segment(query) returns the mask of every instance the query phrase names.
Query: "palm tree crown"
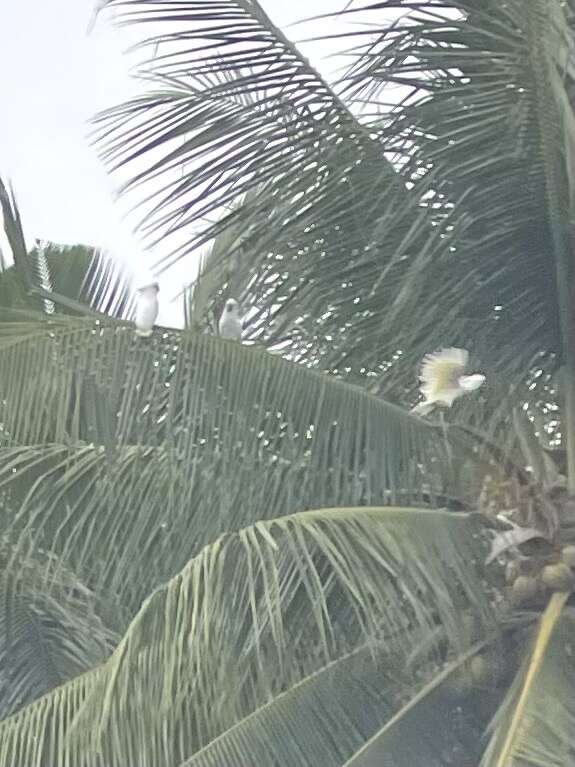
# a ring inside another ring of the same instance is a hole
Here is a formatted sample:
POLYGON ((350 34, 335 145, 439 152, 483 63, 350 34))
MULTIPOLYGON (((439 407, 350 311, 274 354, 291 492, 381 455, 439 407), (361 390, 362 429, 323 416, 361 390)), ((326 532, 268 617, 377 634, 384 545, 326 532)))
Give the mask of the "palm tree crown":
POLYGON ((286 766, 508 767, 574 765, 575 672, 572 648, 575 521, 575 392, 572 217, 575 124, 573 109, 574 0, 414 0, 349 3, 337 13, 350 66, 339 83, 327 83, 254 0, 107 0, 99 5, 141 30, 147 91, 96 118, 96 139, 105 163, 133 174, 126 191, 141 203, 143 233, 172 247, 162 267, 202 252, 201 274, 185 293, 186 328, 155 327, 146 338, 136 335, 131 291, 126 279, 102 254, 44 246, 28 253, 15 197, 0 183, 4 224, 15 264, 0 273, 0 578, 0 767, 286 766), (425 355, 446 347, 469 350, 469 370, 487 376, 471 397, 456 397, 442 422, 408 412, 417 400, 418 368, 425 355), (245 314, 243 336, 218 338, 218 321, 231 296, 245 314))

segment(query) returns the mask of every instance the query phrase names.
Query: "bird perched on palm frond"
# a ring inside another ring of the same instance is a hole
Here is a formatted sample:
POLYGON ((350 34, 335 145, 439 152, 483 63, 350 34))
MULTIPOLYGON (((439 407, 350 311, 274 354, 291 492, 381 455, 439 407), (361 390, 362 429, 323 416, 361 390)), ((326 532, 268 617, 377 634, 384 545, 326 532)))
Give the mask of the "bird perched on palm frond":
POLYGON ((424 397, 423 401, 418 403, 411 411, 423 415, 427 414, 436 406, 450 407, 456 399, 463 395, 479 388, 485 382, 485 376, 478 373, 466 375, 465 370, 469 355, 465 349, 449 348, 426 356, 423 361, 420 376, 421 384, 420 389, 424 397))
POLYGON ((138 296, 135 320, 136 330, 136 334, 143 337, 148 337, 152 335, 154 325, 158 315, 159 309, 158 294, 159 290, 159 286, 157 282, 153 282, 142 286, 137 290, 138 296))
POLYGON ((228 299, 225 305, 219 321, 219 335, 224 338, 235 340, 241 340, 243 325, 239 312, 239 303, 234 299, 228 299))

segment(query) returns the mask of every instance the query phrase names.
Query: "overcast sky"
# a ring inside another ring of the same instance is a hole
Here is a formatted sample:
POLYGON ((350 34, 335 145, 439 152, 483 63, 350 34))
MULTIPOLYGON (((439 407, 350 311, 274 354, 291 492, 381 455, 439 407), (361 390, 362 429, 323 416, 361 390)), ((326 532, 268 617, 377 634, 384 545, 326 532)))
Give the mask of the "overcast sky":
MULTIPOLYGON (((13 183, 28 240, 41 238, 63 243, 85 243, 110 248, 137 266, 137 272, 142 272, 142 256, 137 240, 131 237, 129 228, 121 223, 121 208, 114 200, 114 182, 106 174, 88 141, 88 121, 97 111, 126 99, 135 87, 129 76, 130 60, 123 52, 131 40, 131 32, 115 29, 107 19, 100 20, 90 35, 86 34, 95 0, 24 0, 5 4, 0 11, 0 56, 2 116, 0 120, 0 175, 13 183)), ((331 10, 341 4, 329 0, 262 0, 262 4, 274 22, 283 26, 301 18, 331 10)), ((302 46, 304 53, 322 70, 334 70, 333 61, 325 59, 334 46, 315 43, 302 46)), ((293 40, 304 36, 304 31, 297 27, 286 31, 293 40)), ((152 252, 147 258, 151 268, 155 259, 152 252)))

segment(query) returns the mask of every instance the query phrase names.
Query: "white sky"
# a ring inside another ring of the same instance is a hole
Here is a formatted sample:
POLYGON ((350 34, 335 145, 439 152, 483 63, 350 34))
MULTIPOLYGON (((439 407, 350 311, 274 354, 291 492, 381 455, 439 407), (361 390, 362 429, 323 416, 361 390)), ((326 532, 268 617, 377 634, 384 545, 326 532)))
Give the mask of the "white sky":
MULTIPOLYGON (((0 12, 0 56, 2 116, 0 120, 0 176, 12 182, 21 211, 25 233, 31 243, 35 237, 71 244, 80 242, 108 248, 135 267, 137 279, 145 278, 155 261, 153 252, 144 256, 137 240, 122 221, 120 206, 114 202, 114 182, 106 174, 87 139, 88 121, 97 111, 122 101, 136 88, 128 73, 130 61, 123 53, 136 31, 115 29, 108 19, 101 19, 90 35, 86 34, 95 0, 23 0, 6 4, 0 12)), ((344 4, 333 0, 260 0, 274 22, 283 26, 299 19, 330 11, 344 4)), ((325 71, 334 70, 333 60, 324 59, 334 48, 334 44, 317 42, 300 46, 315 66, 325 71)), ((194 264, 161 277, 162 296, 173 297, 188 274, 194 273, 194 264)), ((171 322, 180 309, 163 301, 160 321, 171 322)), ((296 27, 285 31, 291 39, 309 36, 310 28, 296 27)))

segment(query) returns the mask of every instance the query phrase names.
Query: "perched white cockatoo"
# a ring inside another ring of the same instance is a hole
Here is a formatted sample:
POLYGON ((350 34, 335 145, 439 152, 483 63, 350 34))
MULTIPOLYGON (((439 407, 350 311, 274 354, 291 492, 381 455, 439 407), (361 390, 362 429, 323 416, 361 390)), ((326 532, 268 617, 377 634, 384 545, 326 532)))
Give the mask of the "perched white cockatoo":
POLYGON ((423 361, 420 376, 421 384, 420 389, 424 397, 423 401, 417 404, 411 411, 423 415, 427 414, 436 406, 451 407, 455 399, 480 387, 485 382, 485 376, 478 373, 466 375, 465 370, 469 355, 465 349, 449 348, 426 356, 423 361))
POLYGON ((135 320, 136 334, 143 337, 148 337, 152 335, 154 324, 157 318, 159 310, 158 294, 159 290, 159 286, 157 282, 153 282, 142 286, 137 290, 138 296, 135 320))
POLYGON ((241 340, 243 325, 239 312, 239 307, 238 302, 234 299, 228 299, 221 314, 219 322, 219 335, 224 338, 236 340, 241 340))

